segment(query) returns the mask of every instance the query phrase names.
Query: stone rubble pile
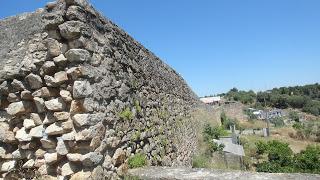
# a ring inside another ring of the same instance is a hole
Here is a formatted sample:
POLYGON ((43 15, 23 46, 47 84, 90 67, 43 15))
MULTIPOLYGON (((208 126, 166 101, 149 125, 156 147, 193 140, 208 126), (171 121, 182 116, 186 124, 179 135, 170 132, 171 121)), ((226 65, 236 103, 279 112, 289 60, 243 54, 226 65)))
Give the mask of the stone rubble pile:
POLYGON ((168 166, 185 165, 190 165, 192 153, 195 147, 195 134, 192 127, 192 123, 188 120, 191 109, 197 98, 181 78, 174 71, 145 49, 111 22, 105 19, 84 0, 61 0, 48 4, 42 14, 42 21, 44 28, 42 33, 32 35, 27 42, 24 38, 22 46, 27 47, 26 53, 17 74, 15 68, 5 68, 0 71, 0 176, 8 178, 21 177, 28 178, 39 177, 67 179, 94 178, 92 179, 116 178, 124 174, 128 168, 127 160, 131 156, 138 153, 146 153, 149 165, 164 165, 168 166))

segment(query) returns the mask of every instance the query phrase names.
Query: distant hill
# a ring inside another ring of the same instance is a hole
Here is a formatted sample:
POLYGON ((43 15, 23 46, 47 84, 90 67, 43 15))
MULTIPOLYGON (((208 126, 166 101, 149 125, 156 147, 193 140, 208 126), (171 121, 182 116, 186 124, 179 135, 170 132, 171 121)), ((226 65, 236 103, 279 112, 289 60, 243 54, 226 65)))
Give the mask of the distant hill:
POLYGON ((275 88, 271 90, 256 93, 252 90, 248 91, 242 91, 235 88, 232 89, 228 92, 224 94, 220 94, 229 100, 239 101, 245 104, 251 105, 257 108, 270 107, 285 109, 286 108, 291 108, 300 109, 305 112, 318 116, 320 115, 320 86, 317 82, 316 84, 301 86, 287 87, 275 88))

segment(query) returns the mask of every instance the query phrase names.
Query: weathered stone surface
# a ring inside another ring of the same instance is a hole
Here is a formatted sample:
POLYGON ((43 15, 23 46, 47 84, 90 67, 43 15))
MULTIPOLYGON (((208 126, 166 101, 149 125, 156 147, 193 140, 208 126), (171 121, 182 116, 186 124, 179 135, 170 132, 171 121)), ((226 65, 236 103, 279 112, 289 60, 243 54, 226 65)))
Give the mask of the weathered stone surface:
POLYGON ((70 115, 70 113, 66 112, 54 112, 53 116, 54 116, 57 121, 64 121, 69 119, 70 115))
POLYGON ((26 80, 28 83, 31 89, 38 89, 42 87, 43 85, 43 83, 41 77, 37 75, 31 73, 31 75, 30 73, 27 77, 26 75, 26 80))
POLYGON ((84 75, 84 70, 82 66, 78 67, 73 67, 67 70, 68 77, 69 76, 72 78, 70 79, 76 80, 84 75))
POLYGON ((53 60, 56 64, 60 66, 64 66, 67 62, 67 58, 62 54, 60 54, 60 55, 54 58, 53 59, 53 60))
POLYGON ((31 113, 30 115, 30 119, 32 119, 38 127, 38 125, 42 125, 43 120, 43 116, 40 115, 36 113, 31 113))
POLYGON ((65 71, 62 71, 55 73, 54 77, 55 81, 55 83, 59 84, 63 84, 64 82, 68 81, 68 77, 66 72, 65 71))
POLYGON ((21 129, 16 132, 15 138, 19 140, 20 142, 31 141, 31 135, 30 137, 25 128, 26 127, 22 127, 21 129))
POLYGON ((21 100, 18 94, 13 93, 9 93, 7 99, 8 101, 12 103, 13 102, 17 102, 21 100))
POLYGON ((71 93, 70 92, 65 90, 61 90, 60 93, 60 95, 65 102, 71 102, 73 100, 72 97, 71 93))
POLYGON ((100 163, 102 161, 103 157, 104 156, 96 152, 93 152, 83 155, 81 160, 83 165, 87 167, 91 167, 96 165, 100 163))
POLYGON ((35 163, 36 162, 32 159, 29 160, 25 163, 23 164, 22 168, 29 169, 29 168, 33 168, 35 163))
POLYGON ((30 91, 26 90, 25 90, 21 92, 21 99, 24 100, 32 100, 33 98, 32 93, 30 91))
POLYGON ((60 25, 59 24, 59 28, 61 36, 65 38, 66 39, 70 40, 75 39, 80 37, 81 33, 81 29, 84 28, 84 24, 82 22, 78 21, 68 21, 64 23, 60 25))
POLYGON ((30 136, 34 138, 42 138, 45 130, 43 126, 44 125, 41 125, 37 126, 31 129, 29 135, 30 136))
POLYGON ((68 60, 68 61, 73 62, 86 62, 90 61, 91 56, 89 52, 87 50, 81 49, 69 49, 71 50, 67 51, 65 55, 68 60))
POLYGON ((64 134, 65 132, 65 131, 61 125, 57 123, 53 123, 55 124, 52 124, 46 128, 45 133, 49 135, 57 135, 64 134))
POLYGON ((72 165, 71 163, 65 163, 61 168, 61 175, 64 176, 68 176, 74 174, 77 168, 76 165, 72 165))
POLYGON ((56 141, 51 138, 42 138, 40 141, 42 145, 43 148, 48 149, 55 149, 56 147, 56 141))
POLYGON ((0 63, 4 65, 0 67, 0 109, 9 111, 6 116, 1 116, 0 121, 6 124, 4 129, 0 129, 0 141, 6 145, 19 148, 19 152, 9 150, 6 156, 10 153, 25 163, 30 160, 35 160, 33 166, 27 165, 39 173, 45 175, 50 174, 62 179, 77 177, 75 173, 80 171, 72 169, 68 163, 85 164, 80 168, 88 172, 92 179, 105 177, 117 179, 116 174, 122 175, 127 169, 126 160, 131 154, 146 150, 151 164, 160 165, 160 149, 168 150, 170 165, 190 165, 193 152, 196 146, 195 135, 192 122, 188 120, 191 110, 197 103, 197 98, 184 81, 178 74, 110 21, 99 14, 84 0, 59 0, 36 13, 15 17, 0 21, 0 40, 0 63), (167 138, 171 142, 165 147, 161 143, 163 138, 167 138), (68 157, 68 154, 81 153, 81 157, 68 157), (178 132, 175 121, 182 118, 178 132), (25 119, 32 119, 33 123, 21 123, 25 119), (30 151, 28 155, 21 153, 22 149, 30 151), (20 140, 15 138, 15 134, 19 136, 20 140), (25 130, 20 129, 23 124, 25 130), (28 107, 23 103, 28 102, 28 107), (44 149, 47 154, 45 158, 44 149))
POLYGON ((28 129, 27 130, 32 128, 36 126, 33 120, 31 119, 24 119, 23 124, 23 126, 26 128, 24 129, 28 129))
POLYGON ((23 83, 23 82, 20 81, 16 79, 14 79, 11 84, 11 86, 12 86, 14 90, 18 91, 22 91, 26 88, 25 87, 23 83))
POLYGON ((52 87, 58 87, 59 85, 56 81, 54 77, 46 75, 45 75, 44 79, 47 86, 52 87))
POLYGON ((258 173, 241 171, 221 170, 198 169, 184 168, 157 167, 148 167, 150 168, 135 169, 129 170, 129 175, 138 177, 142 179, 173 179, 180 180, 203 179, 207 180, 211 179, 224 180, 230 179, 247 180, 285 180, 290 179, 295 180, 306 179, 315 180, 320 178, 320 175, 302 174, 278 174, 258 173))
POLYGON ((84 22, 86 21, 86 11, 82 8, 78 6, 70 6, 67 11, 66 16, 68 20, 78 20, 84 22))
POLYGON ((36 97, 33 98, 33 99, 36 106, 37 111, 38 113, 42 113, 46 111, 45 106, 45 102, 42 98, 36 97))
POLYGON ((61 47, 60 43, 56 40, 51 38, 49 38, 46 40, 48 51, 48 55, 52 57, 55 57, 60 55, 61 53, 61 47))
POLYGON ((52 61, 46 61, 41 68, 41 72, 39 72, 43 75, 52 75, 56 72, 57 68, 54 62, 52 61))
POLYGON ((11 103, 6 110, 9 115, 18 115, 27 113, 32 112, 33 108, 33 104, 31 102, 25 101, 21 101, 19 102, 11 103))
POLYGON ((56 153, 46 153, 45 155, 44 153, 44 158, 46 163, 50 165, 51 164, 53 164, 57 162, 58 158, 58 154, 56 153))
POLYGON ((91 172, 85 172, 81 171, 71 176, 70 180, 86 180, 90 178, 91 174, 91 172))
POLYGON ((91 94, 92 94, 93 91, 91 87, 89 82, 87 81, 75 81, 73 87, 73 96, 75 99, 79 99, 84 98, 91 94))
POLYGON ((8 161, 0 162, 0 172, 9 172, 15 168, 16 162, 15 160, 11 160, 13 161, 8 161))
POLYGON ((53 111, 61 111, 65 110, 66 106, 66 105, 62 98, 55 98, 57 99, 53 99, 45 102, 45 105, 48 110, 53 111))
POLYGON ((76 132, 74 131, 69 132, 71 133, 67 133, 62 135, 62 139, 65 141, 71 141, 75 140, 75 138, 76 132))
POLYGON ((126 152, 122 149, 117 149, 113 156, 115 166, 118 166, 122 164, 126 158, 126 152))
POLYGON ((61 137, 56 139, 58 140, 57 144, 56 151, 58 154, 63 156, 68 154, 68 149, 65 143, 61 137))
POLYGON ((68 154, 66 155, 68 160, 72 162, 80 162, 82 159, 82 155, 80 154, 68 154))

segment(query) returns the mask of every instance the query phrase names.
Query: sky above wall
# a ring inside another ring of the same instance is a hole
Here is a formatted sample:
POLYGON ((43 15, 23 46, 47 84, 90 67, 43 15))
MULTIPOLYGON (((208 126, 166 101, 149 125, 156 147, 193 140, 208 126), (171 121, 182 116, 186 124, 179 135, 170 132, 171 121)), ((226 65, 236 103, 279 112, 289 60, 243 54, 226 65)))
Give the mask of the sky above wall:
MULTIPOLYGON (((225 92, 235 86, 239 89, 259 91, 281 86, 296 85, 301 85, 320 82, 320 10, 320 0, 270 0, 266 1, 248 0, 165 0, 158 1, 142 0, 91 0, 92 4, 101 12, 181 74, 195 92, 200 96, 225 92)), ((47 0, 12 0, 1 2, 0 11, 0 18, 32 11, 45 5, 47 0)))

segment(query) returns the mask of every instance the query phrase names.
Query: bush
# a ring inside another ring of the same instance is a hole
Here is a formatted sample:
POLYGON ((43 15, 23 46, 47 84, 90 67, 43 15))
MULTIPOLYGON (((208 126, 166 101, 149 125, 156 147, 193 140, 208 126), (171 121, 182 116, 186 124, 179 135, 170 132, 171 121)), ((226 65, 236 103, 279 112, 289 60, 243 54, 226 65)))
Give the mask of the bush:
POLYGON ((292 121, 299 122, 300 118, 298 113, 295 111, 291 111, 290 110, 289 117, 291 120, 292 121))
POLYGON ((277 117, 272 119, 269 121, 275 125, 275 127, 283 127, 285 125, 284 121, 282 117, 277 117))
POLYGON ((133 155, 135 156, 130 157, 128 161, 128 165, 130 169, 143 167, 146 166, 147 162, 146 155, 139 153, 137 154, 133 155))
POLYGON ((209 168, 210 164, 209 160, 210 158, 204 155, 197 155, 193 157, 192 162, 192 167, 195 168, 209 168))
POLYGON ((296 154, 294 158, 294 162, 295 168, 300 170, 301 172, 310 173, 320 173, 320 146, 308 146, 306 149, 298 154, 296 154))
POLYGON ((129 107, 128 107, 124 109, 119 115, 121 119, 126 120, 132 120, 133 118, 133 114, 130 109, 129 107))
POLYGON ((207 142, 212 140, 213 139, 218 139, 222 136, 224 136, 228 134, 222 127, 217 126, 213 127, 209 124, 207 124, 204 126, 203 137, 204 135, 204 140, 207 141, 207 142))
POLYGON ((209 141, 208 143, 209 149, 208 147, 209 153, 219 152, 223 152, 222 151, 225 146, 222 144, 219 145, 219 144, 213 141, 209 141))

